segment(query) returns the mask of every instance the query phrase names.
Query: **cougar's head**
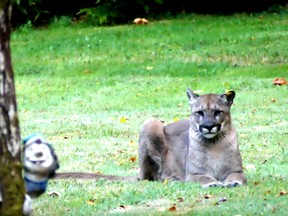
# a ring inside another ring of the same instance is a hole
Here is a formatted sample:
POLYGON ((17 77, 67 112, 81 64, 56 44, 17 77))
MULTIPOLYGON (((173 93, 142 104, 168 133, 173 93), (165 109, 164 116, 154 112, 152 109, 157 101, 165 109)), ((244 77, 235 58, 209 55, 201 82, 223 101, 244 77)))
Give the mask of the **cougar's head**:
POLYGON ((187 93, 188 97, 191 108, 190 129, 194 131, 197 134, 198 138, 207 141, 214 141, 225 136, 230 129, 231 123, 230 108, 233 103, 233 100, 235 96, 235 91, 229 91, 224 94, 216 95, 218 94, 205 94, 200 96, 196 94, 189 89, 188 88, 187 93))

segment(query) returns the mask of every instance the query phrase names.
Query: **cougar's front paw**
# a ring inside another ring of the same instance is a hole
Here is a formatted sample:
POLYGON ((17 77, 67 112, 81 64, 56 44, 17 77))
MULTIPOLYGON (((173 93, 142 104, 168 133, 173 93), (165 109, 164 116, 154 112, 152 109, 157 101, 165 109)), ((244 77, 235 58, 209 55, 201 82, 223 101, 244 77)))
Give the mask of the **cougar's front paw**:
POLYGON ((235 180, 237 181, 225 182, 224 182, 223 186, 226 187, 232 187, 241 186, 243 183, 239 181, 235 180))
POLYGON ((210 182, 201 186, 204 188, 215 187, 223 187, 223 183, 218 181, 212 181, 214 182, 210 182))

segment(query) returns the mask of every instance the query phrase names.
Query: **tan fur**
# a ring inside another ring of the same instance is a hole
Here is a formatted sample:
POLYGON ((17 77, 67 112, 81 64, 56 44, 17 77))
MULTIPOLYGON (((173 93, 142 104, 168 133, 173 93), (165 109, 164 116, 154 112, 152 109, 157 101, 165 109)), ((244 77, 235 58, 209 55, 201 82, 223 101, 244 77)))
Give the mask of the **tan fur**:
POLYGON ((146 119, 140 131, 139 146, 140 180, 177 180, 185 182, 198 182, 204 187, 220 186, 231 187, 241 185, 246 183, 246 178, 242 169, 242 161, 238 145, 237 134, 231 120, 230 109, 236 92, 231 91, 221 95, 210 94, 199 96, 188 89, 187 92, 191 109, 191 115, 190 120, 183 120, 164 126, 162 122, 155 118, 146 119))

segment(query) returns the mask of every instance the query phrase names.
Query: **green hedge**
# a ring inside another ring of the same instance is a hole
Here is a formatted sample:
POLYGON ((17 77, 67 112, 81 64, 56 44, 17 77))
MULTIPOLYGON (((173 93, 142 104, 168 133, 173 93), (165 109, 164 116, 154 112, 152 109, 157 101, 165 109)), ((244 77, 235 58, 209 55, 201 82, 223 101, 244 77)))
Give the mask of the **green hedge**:
POLYGON ((268 10, 272 7, 277 10, 285 10, 285 5, 287 0, 214 0, 160 0, 77 0, 72 1, 68 0, 17 0, 14 5, 13 18, 13 24, 17 25, 29 22, 35 25, 46 23, 56 16, 66 16, 73 17, 76 19, 85 15, 86 21, 96 25, 108 25, 126 23, 137 17, 158 17, 164 14, 167 15, 174 15, 185 12, 188 13, 223 13, 225 14, 237 12, 258 12, 268 10))

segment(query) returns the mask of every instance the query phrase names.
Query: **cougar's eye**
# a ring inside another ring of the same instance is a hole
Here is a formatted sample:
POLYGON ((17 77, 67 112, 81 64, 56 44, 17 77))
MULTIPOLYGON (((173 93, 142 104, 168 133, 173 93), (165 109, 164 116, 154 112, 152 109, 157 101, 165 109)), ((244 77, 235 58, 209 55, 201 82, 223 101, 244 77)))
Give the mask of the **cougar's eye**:
POLYGON ((217 116, 223 113, 223 111, 219 110, 215 110, 214 113, 215 116, 217 116))
POLYGON ((202 111, 198 111, 195 113, 199 116, 203 117, 204 116, 204 112, 202 111))

